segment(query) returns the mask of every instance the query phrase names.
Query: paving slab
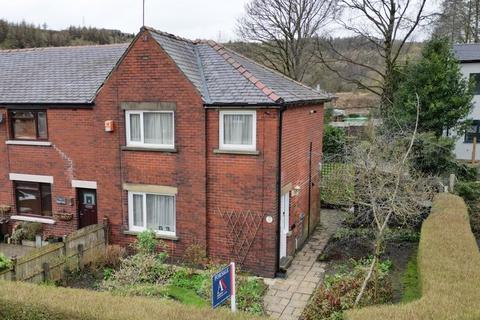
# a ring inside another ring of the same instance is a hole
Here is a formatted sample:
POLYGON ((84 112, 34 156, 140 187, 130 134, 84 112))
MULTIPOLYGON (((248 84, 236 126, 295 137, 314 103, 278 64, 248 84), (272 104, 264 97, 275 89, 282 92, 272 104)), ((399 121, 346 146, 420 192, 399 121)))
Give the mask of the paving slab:
POLYGON ((274 319, 296 320, 300 317, 310 298, 324 278, 325 268, 326 264, 315 261, 322 252, 331 237, 340 225, 344 215, 341 211, 335 210, 322 210, 321 217, 321 227, 317 227, 307 244, 305 244, 301 251, 297 253, 290 267, 287 271, 287 279, 266 279, 265 283, 269 286, 264 299, 264 306, 267 313, 274 319))

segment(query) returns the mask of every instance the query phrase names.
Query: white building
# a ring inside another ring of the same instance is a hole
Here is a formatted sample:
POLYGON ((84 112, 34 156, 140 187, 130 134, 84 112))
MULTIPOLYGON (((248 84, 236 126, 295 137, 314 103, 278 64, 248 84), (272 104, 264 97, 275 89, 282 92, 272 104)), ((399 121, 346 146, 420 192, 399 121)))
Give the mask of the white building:
POLYGON ((467 79, 475 78, 476 84, 474 91, 475 96, 473 100, 474 106, 471 113, 468 118, 473 120, 472 126, 464 132, 457 133, 458 140, 456 141, 455 152, 457 159, 466 160, 472 160, 473 156, 473 145, 474 137, 477 137, 477 142, 475 158, 476 160, 480 160, 480 44, 458 44, 453 47, 455 54, 461 65, 462 72, 467 79))

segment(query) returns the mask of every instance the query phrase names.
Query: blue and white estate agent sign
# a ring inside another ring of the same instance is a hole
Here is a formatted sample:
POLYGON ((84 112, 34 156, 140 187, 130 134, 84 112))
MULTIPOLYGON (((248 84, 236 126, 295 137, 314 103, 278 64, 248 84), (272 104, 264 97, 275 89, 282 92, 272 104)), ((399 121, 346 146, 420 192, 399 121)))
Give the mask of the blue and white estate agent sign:
POLYGON ((221 270, 217 273, 212 276, 212 307, 215 308, 219 306, 229 298, 231 298, 231 306, 232 312, 236 312, 235 289, 235 265, 232 261, 232 263, 221 270))

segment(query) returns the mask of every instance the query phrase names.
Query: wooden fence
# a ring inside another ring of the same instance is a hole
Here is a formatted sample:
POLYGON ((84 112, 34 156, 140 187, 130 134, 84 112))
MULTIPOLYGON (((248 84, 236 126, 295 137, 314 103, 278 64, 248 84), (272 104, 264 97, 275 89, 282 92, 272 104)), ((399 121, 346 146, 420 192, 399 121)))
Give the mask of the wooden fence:
POLYGON ((106 233, 104 225, 99 224, 86 227, 75 232, 65 238, 63 242, 51 244, 34 250, 22 257, 13 260, 13 265, 11 269, 0 272, 0 280, 23 281, 38 283, 49 280, 54 281, 61 280, 66 270, 82 269, 85 265, 94 261, 105 253, 106 245, 106 233))

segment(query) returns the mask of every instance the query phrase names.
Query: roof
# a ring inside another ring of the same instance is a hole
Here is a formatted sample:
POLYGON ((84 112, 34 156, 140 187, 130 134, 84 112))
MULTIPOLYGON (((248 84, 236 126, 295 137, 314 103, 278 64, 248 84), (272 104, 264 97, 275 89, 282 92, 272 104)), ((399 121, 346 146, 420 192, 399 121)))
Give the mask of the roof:
MULTIPOLYGON (((315 90, 282 75, 212 41, 192 41, 150 28, 144 27, 172 59, 201 95, 205 105, 278 105, 286 103, 309 103, 331 100, 332 96, 315 90)), ((20 103, 45 104, 76 104, 93 103, 97 93, 110 73, 128 48, 129 44, 110 45, 4 50, 0 50, 0 104, 20 103)))
POLYGON ((453 45, 453 49, 456 57, 460 62, 470 62, 479 61, 480 63, 480 44, 476 43, 474 44, 457 44, 453 45))
POLYGON ((251 60, 213 41, 198 40, 194 41, 178 37, 174 35, 146 27, 152 36, 175 62, 186 76, 194 85, 201 94, 206 105, 263 105, 302 102, 325 101, 331 100, 332 96, 324 92, 320 92, 313 89, 251 60))
POLYGON ((116 44, 112 45, 57 47, 11 50, 0 50, 0 103, 5 104, 13 103, 32 104, 79 104, 92 103, 95 98, 97 92, 105 80, 127 48, 129 44, 116 44))

